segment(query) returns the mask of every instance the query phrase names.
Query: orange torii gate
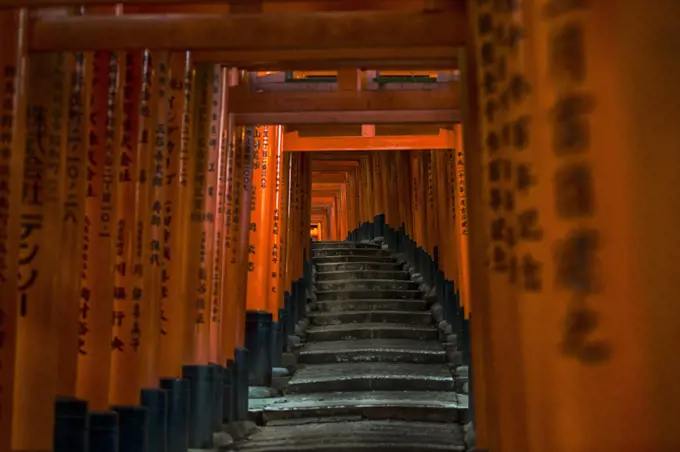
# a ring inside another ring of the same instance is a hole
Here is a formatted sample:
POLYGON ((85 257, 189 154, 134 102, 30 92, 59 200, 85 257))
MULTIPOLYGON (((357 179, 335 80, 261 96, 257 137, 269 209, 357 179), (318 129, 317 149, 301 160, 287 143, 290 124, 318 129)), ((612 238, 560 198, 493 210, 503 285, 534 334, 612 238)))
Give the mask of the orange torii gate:
MULTIPOLYGON (((249 9, 238 6, 178 7, 176 17, 159 14, 113 17, 114 7, 90 8, 112 2, 81 0, 87 14, 81 17, 16 8, 71 5, 59 0, 0 0, 0 74, 3 78, 0 132, 0 450, 52 450, 55 415, 58 438, 65 412, 88 417, 95 431, 117 428, 122 442, 141 437, 145 418, 152 443, 182 430, 159 423, 163 393, 169 411, 189 387, 194 396, 188 445, 204 447, 212 427, 226 416, 245 419, 244 365, 248 273, 255 126, 331 122, 345 124, 463 122, 450 143, 440 148, 379 144, 376 140, 337 140, 319 149, 361 153, 347 175, 346 202, 352 237, 381 235, 429 261, 430 280, 454 280, 472 329, 473 389, 478 449, 537 451, 671 449, 680 441, 672 424, 680 399, 671 389, 678 373, 670 351, 678 338, 677 314, 667 302, 676 291, 677 215, 667 206, 674 194, 676 96, 667 90, 675 64, 677 2, 661 0, 652 7, 628 0, 619 1, 614 19, 608 4, 595 2, 568 5, 546 0, 507 6, 488 2, 452 2, 454 11, 347 12, 318 16, 309 11, 281 20, 271 0, 249 9), (216 64, 245 69, 321 67, 461 67, 461 83, 439 96, 350 94, 310 97, 298 115, 291 95, 272 96, 233 90, 234 97, 267 105, 281 101, 278 111, 254 111, 229 98, 231 82, 216 64), (215 375, 234 376, 236 402, 221 413, 215 375), (632 419, 637 427, 621 434, 620 425, 632 419), (236 287, 226 307, 225 287, 236 287)), ((275 278, 300 299, 308 260, 314 161, 302 152, 283 154, 288 191, 259 189, 266 199, 286 199, 284 276, 275 278)), ((258 240, 273 264, 273 245, 282 238, 271 229, 258 240)), ((274 321, 276 303, 267 292, 266 310, 274 321)), ((314 150, 310 141, 291 150, 314 150)), ((128 7, 156 1, 122 1, 128 7)), ((176 444, 186 440, 171 435, 167 441, 176 444)))

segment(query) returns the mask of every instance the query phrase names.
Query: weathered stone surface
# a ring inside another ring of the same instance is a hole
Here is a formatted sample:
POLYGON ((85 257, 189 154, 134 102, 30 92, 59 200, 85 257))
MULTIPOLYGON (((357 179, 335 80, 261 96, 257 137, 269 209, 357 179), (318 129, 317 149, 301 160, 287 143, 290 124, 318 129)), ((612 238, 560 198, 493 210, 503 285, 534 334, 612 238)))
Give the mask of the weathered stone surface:
POLYGON ((443 307, 438 303, 432 306, 431 310, 433 319, 437 322, 441 322, 443 319, 443 307))
POLYGON ((356 279, 352 279, 348 280, 341 280, 318 282, 317 285, 317 291, 361 290, 415 290, 419 287, 415 282, 408 280, 371 279, 364 279, 360 280, 356 279))
POLYGON ((307 395, 298 394, 266 399, 251 399, 249 403, 250 411, 255 414, 260 413, 264 421, 322 416, 361 415, 368 419, 389 419, 418 420, 438 422, 457 422, 467 408, 467 396, 450 391, 358 391, 356 392, 339 392, 319 393, 307 395))
POLYGON ((399 271, 403 269, 403 265, 396 262, 334 262, 322 263, 316 262, 318 274, 320 276, 324 273, 330 272, 347 271, 360 270, 383 271, 399 271))
POLYGON ((286 396, 249 400, 251 418, 266 426, 260 432, 235 444, 238 451, 344 451, 354 449, 378 451, 464 450, 462 427, 454 422, 467 423, 467 396, 461 393, 468 380, 455 372, 462 356, 456 349, 456 338, 443 318, 443 309, 431 288, 424 285, 422 277, 406 263, 405 257, 381 250, 378 244, 368 241, 363 244, 330 242, 313 244, 313 285, 307 287, 307 320, 298 323, 289 345, 295 352, 284 355, 283 365, 295 371, 292 377, 275 377, 277 389, 285 388, 286 396), (434 304, 434 313, 427 309, 434 304))
POLYGON ((358 340, 330 341, 326 342, 313 342, 306 344, 300 352, 299 357, 300 362, 304 364, 322 364, 344 362, 390 362, 413 363, 446 363, 446 354, 440 342, 403 339, 360 339, 358 340))
POLYGON ((410 299, 392 300, 370 299, 366 300, 358 299, 356 300, 331 300, 320 302, 315 306, 319 312, 359 311, 361 310, 382 311, 386 310, 401 311, 424 311, 426 307, 425 300, 412 300, 410 299))
POLYGON ((223 430, 228 434, 235 440, 239 440, 249 435, 255 434, 260 431, 260 428, 254 423, 250 421, 240 421, 238 422, 234 422, 223 426, 223 430))
POLYGON ((287 343, 289 347, 295 348, 300 346, 301 344, 301 340, 299 336, 295 335, 289 335, 287 339, 288 339, 287 343))
POLYGON ((422 299, 423 293, 418 290, 336 290, 332 291, 316 291, 318 301, 346 299, 422 299))
POLYGON ((359 262, 378 263, 395 263, 396 261, 394 257, 389 256, 371 255, 367 256, 359 255, 336 255, 334 256, 323 256, 313 257, 313 262, 316 264, 330 263, 349 262, 355 263, 359 262))
POLYGON ((277 396, 278 394, 277 390, 273 388, 267 387, 253 386, 248 387, 248 398, 253 399, 268 398, 277 396))
POLYGON ((272 376, 275 377, 283 377, 290 376, 290 372, 287 368, 283 367, 273 367, 272 370, 272 376))
POLYGON ((348 324, 317 326, 310 326, 307 331, 307 336, 309 341, 331 341, 347 339, 368 339, 372 338, 391 339, 403 339, 436 340, 438 337, 438 332, 436 328, 432 326, 379 323, 365 323, 363 324, 348 324))
POLYGON ((369 450, 374 452, 409 451, 465 451, 462 427, 458 425, 441 423, 437 424, 388 420, 373 421, 357 420, 336 422, 310 423, 271 427, 266 427, 250 437, 248 441, 237 446, 236 450, 246 452, 291 452, 304 451, 345 452, 351 450, 369 450))
POLYGON ((367 310, 365 311, 350 311, 328 312, 317 312, 310 315, 313 325, 333 325, 347 323, 393 323, 410 324, 427 325, 431 324, 431 314, 427 311, 388 311, 384 310, 376 311, 367 310))
POLYGON ((291 369, 289 368, 294 368, 296 367, 298 363, 298 359, 296 354, 291 352, 285 352, 283 353, 282 354, 282 360, 281 364, 285 367, 291 369))
POLYGON ((230 446, 234 444, 234 439, 228 433, 224 432, 214 432, 213 435, 213 444, 215 448, 220 449, 225 449, 230 446))
POLYGON ((328 256, 380 256, 389 257, 390 253, 389 252, 379 248, 315 248, 312 250, 314 258, 328 256))
POLYGON ((368 242, 332 241, 319 241, 312 243, 312 250, 328 248, 362 248, 379 249, 380 245, 368 242))
POLYGON ((281 392, 286 388, 289 382, 292 377, 290 376, 272 376, 272 387, 278 391, 281 392))
POLYGON ((442 332, 446 335, 452 334, 452 326, 446 321, 444 320, 439 322, 438 327, 442 332))
POLYGON ((349 270, 345 271, 336 271, 320 273, 317 273, 318 281, 320 282, 335 281, 345 281, 355 279, 362 280, 373 279, 396 280, 410 280, 411 278, 407 271, 400 270, 349 270))
POLYGON ((390 363, 386 362, 371 363, 363 362, 353 363, 340 363, 309 366, 299 370, 289 383, 286 392, 290 394, 308 393, 332 391, 369 391, 373 390, 420 391, 454 391, 454 381, 447 367, 439 364, 390 363))

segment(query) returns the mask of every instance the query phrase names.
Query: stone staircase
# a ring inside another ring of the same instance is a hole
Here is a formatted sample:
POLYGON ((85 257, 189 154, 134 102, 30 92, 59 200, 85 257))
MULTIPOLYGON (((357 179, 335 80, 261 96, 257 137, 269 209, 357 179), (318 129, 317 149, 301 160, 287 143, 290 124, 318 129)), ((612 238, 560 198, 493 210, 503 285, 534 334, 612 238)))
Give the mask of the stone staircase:
POLYGON ((308 305, 308 317, 300 348, 297 352, 297 368, 285 391, 285 396, 251 403, 251 410, 265 427, 236 446, 238 451, 342 451, 354 449, 377 451, 465 451, 463 423, 467 422, 467 396, 456 392, 461 385, 456 380, 461 374, 451 362, 450 348, 440 340, 447 337, 434 323, 431 296, 427 301, 423 288, 410 274, 404 262, 377 243, 335 242, 315 242, 312 251, 314 292, 308 305))

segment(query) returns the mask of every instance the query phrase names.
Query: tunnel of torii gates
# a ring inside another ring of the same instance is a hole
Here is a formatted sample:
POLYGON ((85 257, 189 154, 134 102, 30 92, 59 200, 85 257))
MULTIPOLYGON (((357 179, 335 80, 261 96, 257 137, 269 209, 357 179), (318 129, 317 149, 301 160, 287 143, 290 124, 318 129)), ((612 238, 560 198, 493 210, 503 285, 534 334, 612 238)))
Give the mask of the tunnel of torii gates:
POLYGON ((232 1, 210 6, 146 5, 133 0, 107 6, 105 0, 81 0, 78 12, 59 0, 0 1, 0 451, 47 451, 82 411, 89 411, 90 441, 103 445, 113 425, 130 451, 137 431, 150 427, 160 397, 177 400, 190 390, 190 442, 204 434, 214 399, 234 397, 226 408, 214 405, 220 421, 245 418, 244 371, 257 380, 280 358, 282 348, 265 353, 263 344, 245 351, 261 327, 288 329, 308 294, 311 230, 317 240, 367 240, 379 236, 417 260, 426 279, 444 293, 471 369, 474 416, 479 450, 552 452, 673 451, 680 447, 680 393, 677 352, 680 335, 679 279, 680 213, 677 196, 679 95, 672 87, 680 74, 677 0, 594 2, 392 1, 338 2, 232 1), (359 67, 382 69, 457 69, 459 75, 446 91, 363 91, 359 67), (337 92, 256 92, 249 89, 249 71, 337 70, 337 92), (310 137, 295 128, 305 124, 360 125, 357 136, 310 137), (435 123, 436 133, 376 134, 379 126, 420 127, 435 123), (236 391, 209 384, 229 373, 236 391), (354 11, 328 11, 341 4, 354 11))

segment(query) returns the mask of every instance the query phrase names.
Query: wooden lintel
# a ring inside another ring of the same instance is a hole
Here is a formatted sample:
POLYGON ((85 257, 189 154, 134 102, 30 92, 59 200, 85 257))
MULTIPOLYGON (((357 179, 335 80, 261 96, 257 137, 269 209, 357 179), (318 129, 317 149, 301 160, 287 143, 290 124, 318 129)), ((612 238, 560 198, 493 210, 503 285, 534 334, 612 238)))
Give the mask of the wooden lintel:
MULTIPOLYGON (((214 3, 240 6, 245 4, 252 3, 253 0, 77 0, 77 4, 82 6, 101 5, 112 5, 116 4, 129 5, 170 5, 181 4, 185 5, 198 4, 207 4, 214 3)), ((29 7, 41 7, 69 6, 75 4, 74 0, 0 0, 0 8, 29 7)), ((301 1, 312 3, 339 3, 347 0, 303 0, 301 1)), ((292 3, 299 2, 302 0, 258 0, 264 3, 292 3)))
POLYGON ((372 110, 338 111, 263 113, 234 114, 235 125, 270 124, 281 124, 285 125, 294 124, 385 124, 446 123, 452 124, 460 122, 460 111, 456 109, 448 110, 372 110))
POLYGON ((372 48, 339 48, 332 51, 303 49, 295 50, 264 50, 242 51, 237 50, 219 51, 198 51, 193 53, 193 59, 197 62, 216 63, 254 71, 321 70, 332 70, 346 68, 355 68, 375 70, 445 70, 458 68, 457 48, 446 47, 394 47, 372 48))
POLYGON ((312 171, 312 179, 314 184, 319 183, 333 183, 337 185, 345 183, 347 178, 347 172, 330 172, 316 171, 312 171))
POLYGON ((327 151, 369 151, 402 150, 443 149, 451 149, 454 144, 452 132, 443 129, 437 136, 425 135, 392 136, 374 137, 334 137, 312 138, 301 138, 295 132, 284 134, 284 147, 285 151, 302 152, 327 151))
POLYGON ((229 111, 237 115, 243 114, 266 113, 289 113, 355 111, 366 111, 409 110, 434 111, 439 110, 448 111, 460 109, 460 89, 451 89, 431 91, 420 90, 414 91, 383 91, 379 90, 371 91, 303 91, 251 92, 239 87, 238 89, 230 89, 229 96, 229 111))
POLYGON ((31 51, 88 51, 117 49, 122 51, 143 49, 192 50, 278 51, 288 49, 315 49, 331 53, 338 49, 418 47, 455 47, 465 44, 466 18, 464 12, 343 12, 235 14, 220 15, 206 14, 150 14, 114 16, 62 17, 47 17, 32 23, 28 46, 31 51))
POLYGON ((342 183, 322 182, 314 181, 312 185, 312 193, 319 193, 323 192, 326 193, 331 193, 334 195, 339 194, 340 191, 343 184, 342 183))

